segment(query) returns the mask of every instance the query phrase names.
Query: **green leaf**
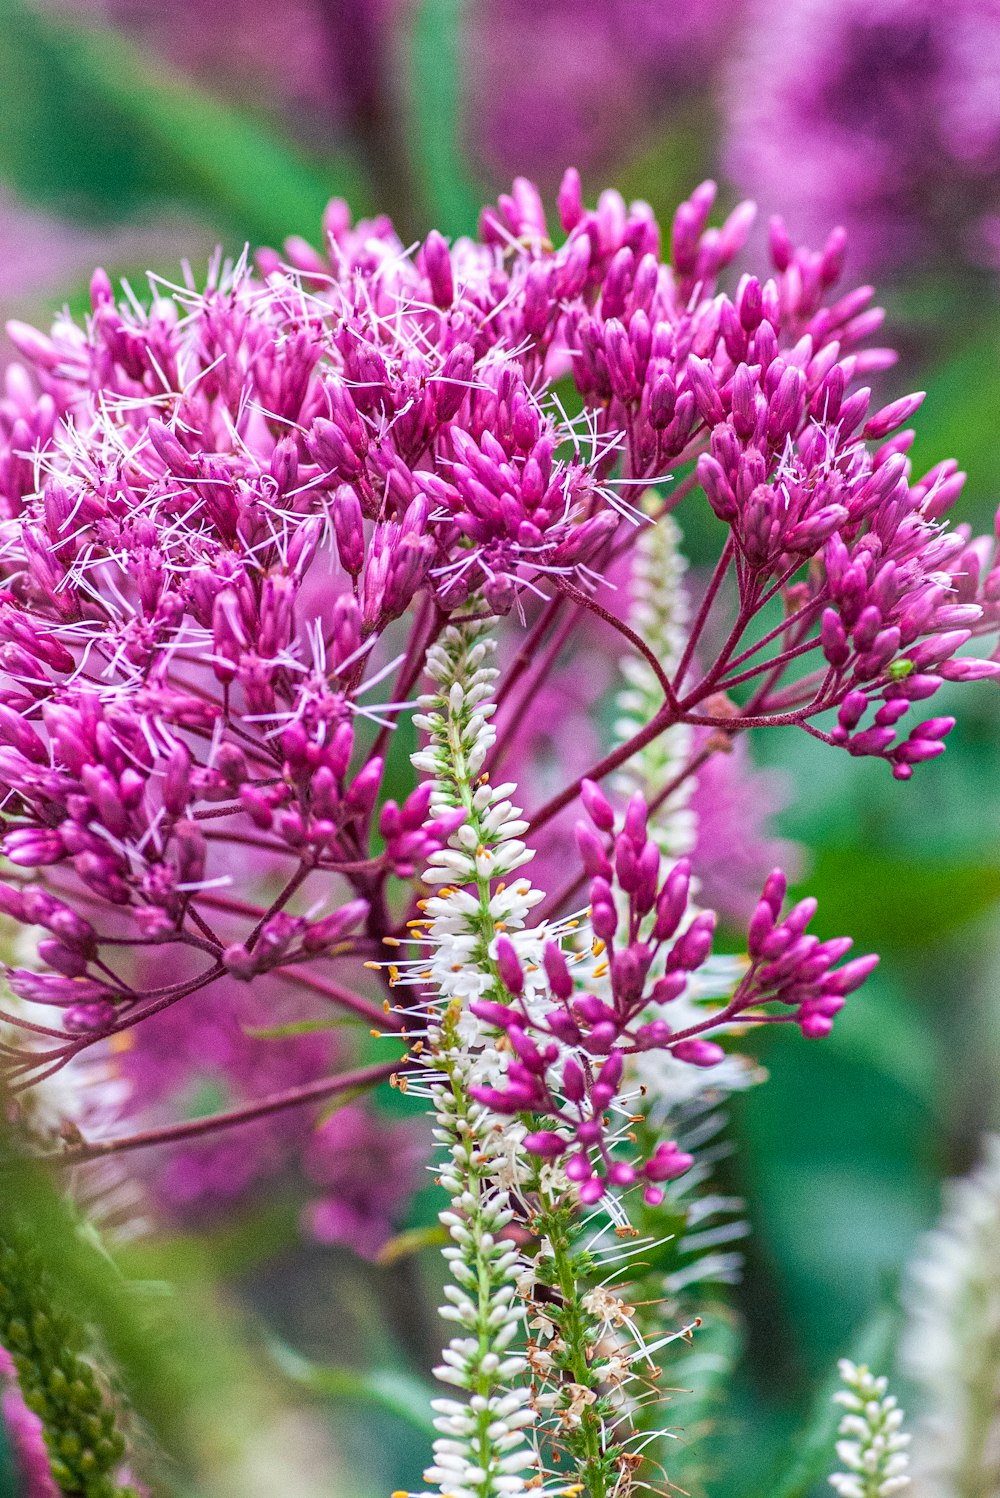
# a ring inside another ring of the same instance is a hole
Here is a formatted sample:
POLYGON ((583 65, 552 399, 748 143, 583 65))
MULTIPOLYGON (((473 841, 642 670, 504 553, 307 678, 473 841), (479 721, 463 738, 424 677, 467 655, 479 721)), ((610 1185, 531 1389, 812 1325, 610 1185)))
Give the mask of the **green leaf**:
POLYGON ((270 1343, 271 1354, 279 1369, 294 1382, 317 1394, 336 1399, 344 1399, 376 1406, 401 1418, 424 1434, 433 1436, 432 1391, 419 1380, 397 1370, 379 1369, 370 1372, 313 1363, 282 1342, 274 1340, 270 1343))
POLYGON ((243 1033, 251 1039, 279 1039, 326 1031, 360 1023, 360 1017, 351 1015, 336 1018, 306 1019, 269 1027, 243 1026, 243 1033))
MULTIPOLYGON (((815 1484, 823 1480, 836 1466, 834 1444, 843 1409, 832 1401, 842 1384, 835 1369, 817 1392, 807 1423, 800 1437, 792 1443, 796 1453, 795 1461, 782 1478, 761 1489, 759 1498, 805 1498, 815 1484)), ((883 1308, 866 1324, 855 1338, 848 1356, 856 1363, 868 1365, 877 1374, 887 1370, 891 1361, 897 1330, 898 1317, 883 1308)))
POLYGON ((200 209, 214 226, 223 223, 242 236, 279 242, 291 232, 316 237, 325 203, 333 193, 349 197, 355 209, 362 207, 362 182, 351 161, 326 162, 322 172, 266 125, 210 96, 114 31, 83 26, 57 16, 38 13, 16 0, 0 0, 0 83, 7 98, 0 143, 0 166, 25 192, 35 185, 50 196, 96 188, 107 209, 159 201, 182 202, 200 209), (27 93, 28 120, 17 119, 27 93), (25 76, 36 88, 24 90, 25 76), (86 166, 95 154, 98 168, 86 166))
POLYGON ((421 0, 416 9, 409 41, 409 110, 414 166, 436 226, 446 237, 475 233, 481 196, 472 180, 462 143, 461 98, 462 28, 463 0, 421 0))
POLYGON ((378 1253, 377 1262, 382 1265, 388 1265, 415 1254, 428 1247, 441 1247, 449 1242, 449 1233, 440 1223, 436 1222, 424 1226, 416 1227, 400 1233, 391 1238, 378 1253))

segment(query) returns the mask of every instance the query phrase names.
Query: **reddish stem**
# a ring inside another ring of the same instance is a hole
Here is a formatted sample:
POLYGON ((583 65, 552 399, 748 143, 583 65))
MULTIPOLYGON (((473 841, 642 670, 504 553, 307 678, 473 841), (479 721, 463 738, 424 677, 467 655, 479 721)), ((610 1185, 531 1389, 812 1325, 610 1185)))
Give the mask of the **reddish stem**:
POLYGON ((309 1103, 342 1092, 371 1088, 388 1079, 402 1064, 396 1061, 371 1066, 337 1076, 298 1086, 266 1097, 239 1109, 106 1140, 83 1143, 39 1158, 61 1165, 73 1165, 139 1148, 177 1142, 238 1125, 293 1107, 309 1103))

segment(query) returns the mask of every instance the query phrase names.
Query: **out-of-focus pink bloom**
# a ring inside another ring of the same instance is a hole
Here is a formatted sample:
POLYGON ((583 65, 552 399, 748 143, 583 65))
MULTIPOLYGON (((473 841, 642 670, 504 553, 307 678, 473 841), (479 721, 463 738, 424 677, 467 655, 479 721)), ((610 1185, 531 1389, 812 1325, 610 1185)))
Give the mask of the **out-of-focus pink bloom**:
POLYGON ((793 234, 809 237, 840 221, 848 228, 854 261, 885 268, 939 264, 956 257, 979 262, 999 258, 989 216, 1000 202, 1000 12, 993 0, 958 0, 946 6, 923 0, 758 0, 747 8, 745 42, 728 78, 727 166, 738 185, 787 218, 793 234))
POLYGON ((691 0, 683 5, 665 5, 662 0, 517 0, 488 0, 472 10, 468 54, 468 127, 470 139, 492 173, 529 172, 551 180, 570 159, 583 169, 633 151, 637 131, 649 130, 677 105, 678 96, 704 86, 706 71, 734 11, 734 0, 691 0))
POLYGON ((407 1205, 418 1185, 429 1142, 421 1125, 414 1120, 390 1120, 356 1103, 339 1110, 311 1136, 304 1159, 306 1172, 323 1193, 305 1209, 304 1227, 320 1242, 343 1244, 367 1259, 375 1258, 404 1216, 407 1205))
MULTIPOLYGON (((280 1014, 254 986, 228 981, 204 994, 187 1012, 172 1006, 149 1020, 135 1033, 134 1042, 120 1057, 122 1072, 131 1086, 131 1123, 143 1127, 178 1121, 236 1107, 321 1076, 332 1060, 334 1047, 329 1031, 276 1038, 256 1038, 252 1030, 279 1024, 291 1017, 287 1006, 280 1014)), ((152 1195, 168 1216, 223 1208, 241 1199, 254 1187, 289 1165, 308 1137, 315 1116, 304 1108, 289 1108, 241 1126, 155 1152, 149 1157, 152 1195)))
POLYGON ((769 822, 786 801, 780 772, 753 767, 745 739, 736 739, 730 752, 713 754, 698 773, 690 803, 696 819, 697 839, 691 862, 699 884, 699 903, 717 910, 723 918, 735 924, 748 920, 756 907, 760 889, 769 871, 777 864, 796 879, 801 867, 801 853, 797 845, 775 836, 769 822))
POLYGON ((44 1439, 42 1422, 38 1416, 27 1407, 22 1396, 13 1362, 6 1350, 0 1345, 0 1415, 12 1449, 20 1484, 17 1490, 20 1498, 60 1498, 60 1491, 53 1478, 44 1439))
POLYGON ((197 252, 199 241, 206 253, 211 247, 210 237, 189 223, 148 223, 102 229, 75 224, 21 202, 7 189, 0 185, 0 297, 8 314, 19 304, 53 293, 63 295, 72 282, 88 283, 95 258, 113 267, 175 260, 179 254, 197 252))

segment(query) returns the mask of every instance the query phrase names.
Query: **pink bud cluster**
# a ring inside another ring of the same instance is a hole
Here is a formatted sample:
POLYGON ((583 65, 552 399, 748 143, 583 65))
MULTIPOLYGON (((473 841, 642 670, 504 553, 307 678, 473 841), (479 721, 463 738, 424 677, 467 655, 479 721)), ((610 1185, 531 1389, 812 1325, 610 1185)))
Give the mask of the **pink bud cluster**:
MULTIPOLYGON (((899 778, 939 752, 952 720, 929 717, 904 736, 899 721, 943 682, 1000 671, 955 653, 998 617, 990 546, 944 524, 963 477, 947 463, 914 480, 908 457, 913 396, 873 412, 864 379, 893 356, 865 345, 881 321, 867 288, 835 294, 845 247, 838 233, 817 253, 772 236, 770 273, 717 284, 748 236, 749 204, 712 228, 713 185, 704 183, 676 212, 666 259, 651 208, 607 191, 590 210, 571 171, 558 194, 563 239, 555 245, 538 192, 522 178, 483 215, 479 239, 448 244, 438 233, 407 251, 386 219, 352 224, 343 203, 329 206, 321 251, 298 240, 235 265, 215 262, 204 290, 150 279, 151 301, 117 300, 105 275, 95 274, 85 323, 60 319, 48 335, 15 323, 10 334, 26 363, 9 368, 0 409, 0 848, 10 868, 0 901, 8 916, 40 930, 42 969, 13 973, 15 992, 57 1017, 15 1016, 37 1048, 3 1050, 15 1086, 182 999, 234 980, 308 992, 377 1026, 403 1028, 358 981, 361 961, 377 966, 417 914, 420 869, 457 833, 458 815, 436 809, 428 785, 408 783, 405 752, 387 774, 397 716, 412 704, 431 645, 452 618, 503 615, 503 630, 527 629, 499 698, 505 727, 488 769, 528 783, 509 746, 587 616, 622 650, 639 651, 656 670, 664 701, 651 720, 589 770, 600 781, 675 723, 735 733, 791 723, 854 754, 885 757, 899 778), (624 594, 604 585, 641 532, 633 498, 656 484, 666 511, 699 487, 725 528, 718 565, 697 607, 682 658, 667 668, 624 619, 624 594), (556 386, 574 381, 583 412, 568 418, 556 386), (156 987, 135 955, 157 950, 156 987)), ((589 791, 594 826, 581 838, 598 934, 611 946, 612 1015, 556 997, 558 1041, 604 1057, 645 1044, 646 979, 655 956, 668 988, 699 967, 712 944, 709 912, 682 929, 684 867, 662 885, 638 802, 615 837, 589 791), (657 936, 639 933, 664 904, 657 936), (618 895, 630 912, 619 934, 618 895)), ((830 948, 780 922, 779 903, 739 1008, 774 998, 813 1033, 839 994, 830 948)), ((575 779, 530 812, 529 839, 544 857, 547 830, 581 790, 575 779)), ((704 1063, 708 1041, 659 1029, 651 1043, 704 1063)))
POLYGON ((806 932, 817 902, 806 898, 782 916, 787 885, 780 870, 770 874, 748 929, 748 970, 728 1003, 691 1023, 689 1013, 678 1027, 669 1023, 670 1005, 687 992, 692 977, 711 957, 716 919, 712 911, 692 911, 690 861, 681 858, 661 877, 661 854, 649 834, 649 811, 639 792, 632 797, 619 826, 608 800, 593 782, 584 781, 583 800, 591 821, 578 825, 577 836, 590 882, 590 918, 601 962, 586 985, 606 992, 581 991, 563 951, 552 941, 543 952, 547 994, 541 1011, 537 995, 526 996, 525 973, 513 942, 502 934, 497 941, 497 972, 512 998, 509 1005, 484 999, 472 1003, 476 1016, 506 1033, 512 1053, 502 1084, 471 1089, 479 1100, 500 1113, 530 1113, 549 1125, 528 1135, 525 1147, 546 1158, 566 1157, 565 1168, 586 1203, 598 1200, 608 1186, 624 1188, 644 1180, 646 1201, 656 1204, 664 1194, 656 1183, 684 1173, 692 1161, 672 1143, 661 1143, 646 1162, 624 1160, 614 1144, 609 1109, 627 1114, 625 1058, 646 1051, 662 1051, 692 1066, 710 1068, 725 1059, 723 1047, 705 1035, 722 1033, 734 1023, 794 1021, 808 1038, 826 1035, 845 998, 865 981, 879 959, 868 955, 836 967, 852 946, 849 937, 824 941, 806 932))

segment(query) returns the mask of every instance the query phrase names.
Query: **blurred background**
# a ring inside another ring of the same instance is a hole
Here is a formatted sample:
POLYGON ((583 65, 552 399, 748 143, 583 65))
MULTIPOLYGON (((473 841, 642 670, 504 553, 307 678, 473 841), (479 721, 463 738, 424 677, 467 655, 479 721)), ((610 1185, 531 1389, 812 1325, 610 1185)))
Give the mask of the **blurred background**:
MULTIPOLYGON (((184 256, 198 274, 213 249, 317 237, 326 199, 343 194, 356 214, 390 213, 405 236, 473 232, 478 206, 524 173, 553 199, 564 166, 578 165, 589 197, 609 185, 651 202, 663 223, 702 177, 716 176, 726 208, 744 195, 785 218, 793 237, 819 243, 837 222, 849 229, 848 283, 873 279, 901 362, 883 378, 888 394, 928 388, 914 454, 918 470, 953 455, 970 476, 956 515, 976 534, 991 531, 1000 491, 1000 8, 990 0, 539 0, 0 0, 0 310, 43 326, 62 305, 81 311, 94 264, 143 288, 147 267, 171 277, 184 256)), ((917 1239, 938 1214, 940 1181, 975 1162, 984 1130, 1000 1125, 1000 695, 989 683, 962 687, 948 753, 901 786, 881 763, 838 756, 803 735, 774 733, 753 751, 781 774, 780 809, 760 831, 800 843, 801 886, 820 900, 820 933, 849 932, 884 962, 821 1045, 771 1032, 753 1045, 772 1079, 731 1102, 725 1186, 745 1198, 751 1225, 742 1284, 730 1292, 744 1340, 730 1407, 716 1416, 708 1469, 715 1498, 766 1494, 836 1356, 877 1333, 917 1239)), ((434 1337, 433 1255, 380 1251, 388 1229, 418 1234, 433 1219, 428 1190, 397 1211, 420 1172, 419 1143, 400 1099, 380 1136, 341 1115, 336 1150, 314 1160, 311 1234, 300 1232, 304 1191, 276 1167, 208 1211, 181 1211, 118 1249, 127 1272, 161 1286, 173 1309, 167 1373, 190 1469, 177 1490, 208 1495, 375 1495, 418 1483, 428 1436, 423 1368, 434 1337), (364 1177, 398 1182, 385 1199, 348 1202, 336 1184, 364 1177)), ((710 555, 694 515, 686 539, 695 568, 710 555)), ((236 1045, 221 1019, 198 1044, 236 1045)), ((234 1155, 212 1167, 233 1180, 234 1155)))

